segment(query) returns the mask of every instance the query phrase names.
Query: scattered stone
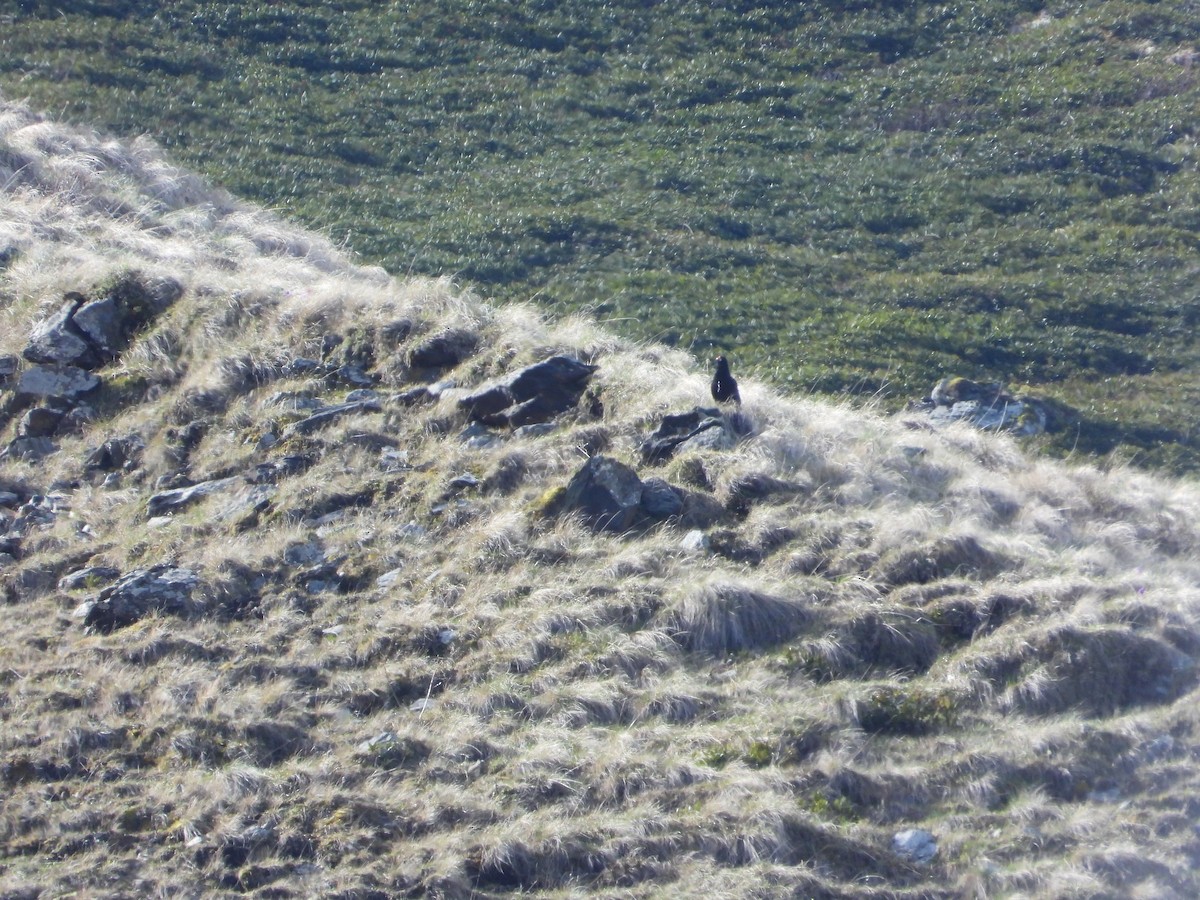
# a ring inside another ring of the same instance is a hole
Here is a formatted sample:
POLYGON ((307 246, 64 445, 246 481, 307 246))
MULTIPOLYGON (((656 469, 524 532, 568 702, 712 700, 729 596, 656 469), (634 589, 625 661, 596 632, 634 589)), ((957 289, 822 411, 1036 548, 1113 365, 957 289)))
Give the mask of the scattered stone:
POLYGON ((500 440, 499 436, 489 430, 480 423, 476 422, 470 425, 460 433, 459 440, 467 447, 473 449, 484 449, 496 445, 500 440))
POLYGON ((4 384, 16 374, 19 366, 19 361, 16 356, 6 355, 0 357, 0 384, 4 384))
POLYGON ((395 473, 410 469, 409 454, 407 450, 392 448, 386 448, 380 452, 379 462, 384 471, 388 473, 395 473))
POLYGON ((908 829, 894 834, 892 843, 893 849, 898 855, 911 862, 923 864, 931 861, 937 853, 937 843, 933 834, 923 829, 908 829))
POLYGON ((20 505, 20 496, 14 492, 5 490, 0 490, 0 507, 12 509, 20 505))
POLYGON ((597 367, 570 357, 556 356, 524 368, 501 380, 492 383, 459 400, 459 405, 473 421, 516 428, 521 426, 544 423, 577 404, 597 367))
POLYGON ((447 368, 456 366, 475 353, 478 347, 478 336, 472 331, 458 329, 440 333, 427 339, 412 349, 409 356, 409 365, 414 368, 447 368))
POLYGON ((382 407, 377 399, 370 399, 344 403, 321 409, 308 417, 287 427, 284 432, 284 438, 299 434, 303 435, 310 434, 333 423, 344 416, 367 412, 375 413, 382 412, 382 407))
POLYGON ((19 397, 26 399, 36 399, 41 398, 62 400, 71 403, 76 402, 99 387, 101 382, 99 377, 79 367, 70 365, 61 366, 39 365, 25 370, 21 373, 16 390, 19 397))
POLYGON ((392 586, 398 582, 403 575, 404 567, 400 566, 385 573, 376 578, 375 583, 377 587, 387 588, 392 586))
POLYGON ((478 489, 481 482, 476 476, 470 473, 465 473, 450 480, 447 484, 445 492, 443 496, 448 498, 455 496, 468 490, 478 489))
POLYGON ((176 513, 197 502, 215 494, 231 490, 244 481, 239 476, 213 480, 189 486, 161 492, 152 496, 148 502, 148 517, 153 518, 176 513))
POLYGON ((680 543, 680 548, 685 552, 692 554, 698 554, 707 552, 709 548, 709 540, 705 532, 699 529, 694 529, 685 534, 680 543))
POLYGON ((89 566, 70 573, 59 580, 58 588, 63 591, 86 589, 94 589, 104 585, 110 584, 119 578, 121 574, 120 570, 114 566, 89 566))
POLYGON ((289 410, 308 412, 320 409, 322 404, 312 393, 305 391, 280 391, 273 394, 268 398, 267 403, 289 410))
POLYGON ((293 476, 301 473, 313 464, 313 459, 307 456, 299 454, 288 454, 275 460, 258 464, 253 471, 247 477, 251 483, 261 485, 277 483, 281 478, 293 476))
POLYGON ((137 273, 126 273, 107 286, 102 296, 92 297, 76 292, 68 292, 58 310, 35 326, 23 354, 30 362, 60 366, 76 366, 88 370, 99 368, 115 359, 138 331, 181 296, 182 289, 178 282, 168 279, 148 279, 137 273))
POLYGON ((641 507, 643 484, 633 469, 619 461, 600 455, 590 458, 568 483, 563 500, 563 508, 580 513, 587 524, 597 530, 623 532, 632 526, 641 507))
POLYGON ((108 633, 133 624, 154 611, 174 615, 187 615, 195 609, 192 599, 193 592, 200 586, 199 576, 189 569, 163 564, 132 572, 100 591, 98 597, 84 602, 75 609, 73 616, 82 619, 84 627, 103 633, 108 633))
POLYGON ((103 361, 93 349, 87 337, 73 321, 74 314, 86 301, 86 297, 76 292, 66 294, 66 302, 53 314, 35 325, 23 354, 30 362, 54 365, 74 365, 86 369, 97 368, 103 361))

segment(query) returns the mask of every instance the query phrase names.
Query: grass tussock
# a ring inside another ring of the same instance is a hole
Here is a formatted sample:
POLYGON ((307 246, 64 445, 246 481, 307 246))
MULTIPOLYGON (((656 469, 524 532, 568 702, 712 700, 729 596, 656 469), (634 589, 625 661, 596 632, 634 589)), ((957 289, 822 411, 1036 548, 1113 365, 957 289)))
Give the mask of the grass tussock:
MULTIPOLYGON (((645 466, 638 449, 662 416, 707 403, 707 366, 673 349, 628 344, 586 318, 547 321, 528 307, 491 307, 448 280, 399 280, 355 265, 324 242, 177 172, 149 146, 126 147, 4 104, 0 160, 21 162, 3 195, 15 256, 0 272, 0 355, 20 356, 32 330, 70 291, 149 290, 169 279, 180 293, 95 372, 103 383, 87 416, 53 433, 44 456, 0 458, 0 595, 7 621, 0 653, 0 893, 107 892, 115 883, 153 894, 366 895, 775 894, 863 897, 1194 893, 1192 820, 1177 799, 1195 794, 1197 613, 1199 491, 1189 482, 1033 458, 1010 439, 956 429, 919 432, 880 411, 786 396, 745 376, 742 413, 754 428, 737 445, 645 466), (544 426, 526 430, 473 426, 456 402, 469 391, 554 353, 597 365, 591 397, 544 426), (686 493, 685 514, 624 533, 599 532, 560 505, 562 489, 590 456, 600 452, 686 493), (187 601, 129 602, 127 617, 88 628, 86 606, 147 569, 186 571, 187 601), (927 865, 898 855, 893 836, 913 827, 930 831, 939 849, 927 865), (160 497, 206 488, 176 507, 160 497)), ((0 383, 0 443, 18 440, 29 407, 0 383)))

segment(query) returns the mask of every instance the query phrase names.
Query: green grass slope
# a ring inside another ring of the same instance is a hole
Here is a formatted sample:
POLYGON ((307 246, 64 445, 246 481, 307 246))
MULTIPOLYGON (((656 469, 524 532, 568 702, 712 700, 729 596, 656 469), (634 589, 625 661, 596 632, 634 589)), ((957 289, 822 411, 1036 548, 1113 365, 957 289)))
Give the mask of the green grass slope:
POLYGON ((1185 472, 1198 467, 1188 410, 1195 408, 1198 229, 1194 112, 1200 100, 1196 74, 1200 11, 1193 0, 995 0, 988 2, 645 3, 622 0, 514 4, 481 0, 439 4, 143 2, 115 0, 61 4, 28 0, 0 7, 0 89, 75 120, 129 135, 148 131, 182 161, 241 195, 287 213, 394 272, 457 277, 491 299, 533 301, 557 311, 587 309, 619 333, 704 351, 718 346, 765 380, 793 391, 872 394, 893 407, 923 396, 946 374, 1032 386, 1072 408, 1048 449, 1106 454, 1185 472))
MULTIPOLYGON (((487 304, 446 280, 400 279, 354 264, 328 243, 167 163, 156 149, 70 129, 8 102, 0 106, 0 357, 17 355, 66 294, 133 297, 171 278, 180 294, 97 371, 102 385, 40 460, 0 457, 0 791, 0 895, 360 897, 1195 897, 1200 891, 1197 812, 1200 496, 1193 485, 1117 467, 1107 471, 1028 456, 1010 439, 781 394, 758 378, 742 379, 743 413, 753 433, 733 447, 691 450, 658 467, 640 462, 639 446, 661 417, 707 400, 706 367, 676 349, 628 343, 583 317, 549 322, 527 306, 487 304), (456 399, 485 382, 556 352, 596 365, 590 397, 534 431, 470 428, 456 399), (589 455, 601 453, 672 485, 688 499, 680 515, 619 534, 594 530, 561 505, 562 490, 589 455), (193 577, 189 598, 108 630, 78 616, 114 578, 154 568, 193 577), (345 365, 374 380, 373 401, 319 427, 296 424, 351 395, 345 365), (170 486, 215 481, 224 489, 170 516, 151 516, 150 498, 170 486), (462 355, 434 373, 413 365, 433 337, 451 337, 462 355), (931 834, 937 852, 921 862, 898 852, 895 837, 916 828, 931 834), (123 466, 92 454, 114 438, 134 449, 123 466)), ((27 414, 13 384, 30 363, 0 384, 0 442, 7 447, 27 414)))

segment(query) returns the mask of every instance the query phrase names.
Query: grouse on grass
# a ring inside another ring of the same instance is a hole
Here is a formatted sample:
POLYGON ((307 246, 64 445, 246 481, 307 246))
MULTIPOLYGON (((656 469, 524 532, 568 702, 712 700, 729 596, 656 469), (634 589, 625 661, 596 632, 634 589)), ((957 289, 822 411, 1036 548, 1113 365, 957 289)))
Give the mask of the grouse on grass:
POLYGON ((741 401, 737 383, 730 371, 728 362, 725 356, 721 355, 715 358, 716 370, 710 386, 713 399, 720 403, 731 401, 740 406, 741 401))

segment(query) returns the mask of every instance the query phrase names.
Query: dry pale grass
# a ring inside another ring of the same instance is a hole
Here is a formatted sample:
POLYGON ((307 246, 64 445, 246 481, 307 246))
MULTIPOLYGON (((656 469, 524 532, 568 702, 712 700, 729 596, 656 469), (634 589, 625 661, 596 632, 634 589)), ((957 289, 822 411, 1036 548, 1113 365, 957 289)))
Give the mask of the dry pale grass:
MULTIPOLYGON (((1196 689, 1200 634, 1197 488, 1125 469, 1102 471, 1029 458, 1015 441, 958 428, 932 432, 855 407, 783 396, 747 378, 741 393, 753 434, 730 450, 693 452, 660 467, 640 467, 638 448, 661 415, 709 405, 705 366, 675 350, 624 343, 584 317, 548 323, 530 307, 493 308, 449 280, 398 281, 172 167, 153 147, 66 129, 15 104, 0 104, 0 250, 12 249, 0 274, 0 354, 20 355, 32 326, 70 291, 95 292, 116 277, 177 282, 183 295, 105 369, 94 415, 41 460, 0 459, 0 489, 18 496, 0 509, 0 531, 18 538, 0 567, 6 627, 0 646, 0 892, 7 896, 102 895, 782 897, 1195 896, 1196 689), (557 352, 598 365, 590 400, 542 431, 473 442, 456 399, 486 381, 557 352), (595 532, 548 502, 594 452, 604 452, 686 491, 707 543, 683 541, 694 522, 662 523, 620 535, 595 532), (104 586, 99 574, 62 587, 59 580, 90 565, 130 571, 169 562, 199 576, 189 613, 158 611, 112 633, 89 633, 72 612, 104 586), (226 490, 168 517, 149 518, 148 498, 178 479, 233 479, 226 490), (377 404, 318 427, 293 427, 316 408, 341 403, 357 388, 346 367, 368 373, 377 404), (115 479, 83 468, 102 441, 134 435, 145 448, 115 479), (435 372, 412 366, 415 348, 438 335, 456 335, 467 355, 435 372), (892 836, 908 827, 930 830, 939 845, 932 862, 914 863, 893 852, 892 836)), ((24 411, 0 385, 5 444, 24 411)))

